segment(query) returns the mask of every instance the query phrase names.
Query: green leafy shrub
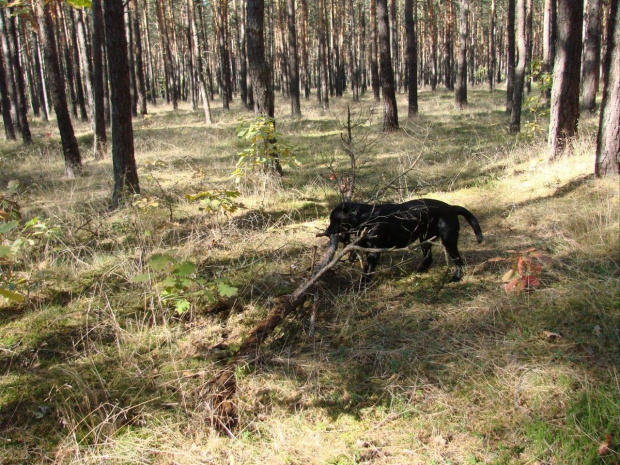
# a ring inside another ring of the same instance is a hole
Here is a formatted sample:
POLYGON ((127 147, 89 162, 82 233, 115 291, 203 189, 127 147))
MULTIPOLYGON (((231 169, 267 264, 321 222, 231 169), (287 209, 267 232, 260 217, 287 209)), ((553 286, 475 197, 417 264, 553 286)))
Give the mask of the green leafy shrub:
POLYGON ((226 279, 220 278, 210 281, 201 277, 197 273, 197 266, 193 261, 179 259, 173 250, 154 254, 148 260, 148 271, 133 277, 131 281, 135 283, 149 283, 158 295, 160 301, 173 307, 179 316, 190 310, 192 306, 203 302, 212 303, 217 302, 218 296, 229 297, 236 295, 237 289, 229 284, 226 279))
POLYGON ((250 146, 238 153, 239 157, 233 176, 238 180, 245 175, 248 170, 260 169, 264 171, 270 171, 282 174, 281 164, 294 165, 299 165, 291 151, 289 146, 281 141, 282 135, 275 130, 275 120, 267 116, 259 116, 252 120, 242 120, 236 129, 237 137, 249 141, 250 146))
POLYGON ((199 202, 201 206, 198 210, 212 212, 220 212, 225 214, 234 212, 241 208, 244 208, 242 203, 235 201, 236 198, 240 196, 240 192, 233 190, 216 190, 214 191, 202 191, 195 194, 186 194, 185 197, 189 202, 199 202))

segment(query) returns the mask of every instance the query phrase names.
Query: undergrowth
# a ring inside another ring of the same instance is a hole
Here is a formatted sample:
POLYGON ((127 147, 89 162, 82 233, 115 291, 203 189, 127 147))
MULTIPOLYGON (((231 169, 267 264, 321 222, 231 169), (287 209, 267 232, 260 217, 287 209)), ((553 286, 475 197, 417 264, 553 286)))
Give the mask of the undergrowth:
MULTIPOLYGON (((236 181, 231 175, 247 142, 236 137, 236 122, 247 116, 240 103, 228 113, 213 108, 214 126, 203 126, 199 112, 152 107, 150 117, 134 121, 142 195, 118 212, 106 209, 112 185, 110 160, 86 158, 83 178, 64 180, 59 139, 53 123, 33 121, 34 144, 29 148, 7 141, 0 142, 0 189, 16 213, 2 218, 1 241, 2 288, 23 298, 0 300, 0 463, 292 463, 618 464, 620 436, 620 303, 619 196, 616 179, 598 180, 591 176, 596 118, 583 116, 573 156, 547 166, 541 119, 532 113, 529 133, 508 135, 503 93, 472 89, 468 108, 456 114, 447 92, 420 93, 420 117, 403 123, 399 133, 380 135, 381 122, 368 95, 353 105, 347 98, 333 100, 331 112, 321 112, 313 100, 306 102, 298 119, 285 116, 289 102, 278 99, 277 129, 298 164, 280 177, 259 169, 236 181), (214 433, 210 416, 210 381, 232 349, 269 312, 279 297, 291 292, 307 277, 327 242, 317 237, 342 191, 340 174, 350 168, 339 142, 347 105, 368 120, 360 130, 381 137, 359 161, 356 200, 400 201, 427 196, 467 207, 479 218, 486 240, 478 246, 468 227, 462 228, 460 248, 469 265, 462 282, 448 285, 449 266, 438 249, 434 266, 425 274, 415 274, 419 253, 384 256, 370 288, 358 291, 359 263, 344 261, 319 285, 317 305, 311 300, 298 318, 286 321, 261 348, 260 356, 237 370, 239 426, 227 436, 214 433), (510 256, 511 249, 550 258, 543 265, 515 271, 537 283, 506 294, 501 280, 513 263, 491 259, 510 256)), ((76 125, 82 150, 86 153, 91 140, 89 127, 76 125)))

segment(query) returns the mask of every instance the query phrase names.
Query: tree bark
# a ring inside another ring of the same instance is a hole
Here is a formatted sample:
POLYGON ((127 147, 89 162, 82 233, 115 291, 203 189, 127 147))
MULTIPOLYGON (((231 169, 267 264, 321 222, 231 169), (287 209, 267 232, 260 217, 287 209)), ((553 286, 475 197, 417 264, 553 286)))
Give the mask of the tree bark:
POLYGON ((308 9, 307 0, 300 0, 300 15, 301 26, 300 30, 301 50, 301 73, 304 90, 304 98, 309 100, 311 84, 310 70, 308 60, 308 9))
POLYGON ((437 56, 438 40, 437 22, 434 5, 434 0, 427 0, 427 6, 428 24, 430 39, 430 48, 431 70, 430 80, 431 90, 435 92, 438 78, 438 60, 437 56))
POLYGON ((329 110, 329 85, 327 49, 326 40, 325 13, 323 0, 318 0, 318 30, 317 30, 319 45, 319 62, 321 86, 320 93, 320 99, 323 110, 329 110))
POLYGON ((489 90, 493 91, 495 87, 495 71, 497 64, 496 54, 495 37, 496 4, 496 0, 491 0, 490 26, 489 27, 489 66, 487 76, 488 78, 489 90))
POLYGON ((453 55, 453 4, 452 0, 448 0, 446 3, 446 12, 445 16, 446 20, 444 34, 444 85, 446 89, 454 91, 452 71, 453 63, 452 59, 453 55))
POLYGON ((516 21, 518 45, 518 61, 515 72, 512 107, 510 127, 510 133, 520 132, 521 107, 523 96, 525 78, 526 58, 526 0, 517 0, 517 9, 516 13, 517 17, 516 21))
POLYGON ((554 67, 549 134, 549 160, 553 161, 557 158, 576 134, 579 114, 580 66, 581 60, 582 36, 583 0, 558 0, 558 34, 554 67))
POLYGON ((378 63, 377 30, 377 0, 370 0, 370 19, 371 23, 370 46, 370 57, 371 79, 371 85, 375 102, 380 102, 380 84, 378 63))
MULTIPOLYGON (((93 68, 88 55, 86 33, 84 19, 82 10, 77 11, 76 31, 78 50, 78 55, 80 63, 80 68, 82 72, 82 81, 85 87, 88 104, 89 114, 89 120, 93 123, 94 115, 94 106, 92 82, 93 76, 93 68)), ((74 11, 71 9, 72 22, 74 18, 74 11)))
POLYGON ((13 64, 13 54, 10 39, 8 21, 5 16, 5 12, 4 8, 0 8, 0 40, 3 51, 3 55, 5 60, 5 69, 8 94, 11 104, 9 108, 11 115, 11 119, 15 128, 21 130, 18 95, 15 72, 13 64))
POLYGON ((546 107, 550 106, 551 92, 550 75, 553 71, 553 65, 555 57, 556 25, 557 25, 556 6, 556 0, 545 0, 543 19, 543 68, 544 78, 542 89, 542 95, 543 101, 546 107))
POLYGON ((39 32, 44 49, 45 61, 53 103, 62 144, 65 163, 65 176, 73 178, 82 172, 82 163, 78 144, 74 132, 68 108, 63 77, 60 70, 57 47, 50 3, 46 2, 36 2, 36 10, 39 27, 39 32))
POLYGON ((468 24, 469 0, 461 0, 461 7, 460 39, 458 67, 455 94, 455 104, 458 110, 462 110, 467 103, 467 54, 468 24))
POLYGON ((515 0, 508 0, 507 21, 507 49, 506 53, 507 59, 506 92, 507 93, 506 108, 506 113, 511 115, 512 109, 514 87, 515 63, 515 0))
POLYGON ((16 88, 18 95, 18 114, 22 137, 23 144, 31 144, 32 138, 27 117, 28 108, 26 96, 26 88, 23 70, 20 59, 19 50, 20 50, 15 16, 13 16, 14 8, 11 8, 8 20, 9 30, 13 45, 12 50, 11 64, 13 67, 16 80, 16 88))
POLYGON ((265 60, 265 50, 263 38, 264 22, 264 0, 247 0, 246 5, 246 25, 247 43, 248 63, 249 73, 251 78, 255 103, 255 110, 257 114, 274 118, 274 97, 270 73, 270 69, 265 60))
POLYGON ((582 105, 584 109, 593 114, 596 109, 596 97, 599 81, 600 53, 600 21, 601 9, 600 0, 588 0, 587 4, 586 29, 585 33, 583 57, 584 61, 583 68, 583 98, 582 105))
POLYGON ((140 115, 144 115, 148 114, 147 107, 146 86, 144 69, 142 43, 140 28, 140 18, 137 0, 131 0, 131 7, 133 11, 132 19, 133 23, 133 39, 135 46, 135 61, 136 79, 139 111, 140 115))
POLYGON ((11 112, 11 104, 8 91, 7 81, 7 77, 5 69, 3 48, 0 45, 0 100, 5 134, 6 140, 16 140, 16 135, 11 112))
POLYGON ((188 0, 188 5, 190 17, 190 21, 193 52, 196 63, 196 70, 199 86, 199 92, 202 102, 204 111, 205 123, 208 124, 212 124, 210 106, 207 94, 207 89, 203 71, 201 44, 198 37, 198 33, 195 15, 195 9, 194 0, 188 0))
POLYGON ((295 5, 294 0, 287 0, 288 25, 289 41, 289 55, 290 77, 290 84, 291 112, 293 116, 301 116, 300 101, 299 69, 298 60, 297 41, 295 19, 295 5))
POLYGON ((598 177, 620 173, 620 13, 618 0, 611 0, 609 6, 608 24, 606 37, 607 48, 604 58, 604 67, 607 71, 604 76, 603 93, 597 138, 597 142, 595 166, 595 173, 598 177))
POLYGON ((417 4, 412 0, 405 0, 405 12, 406 44, 407 60, 408 114, 410 119, 418 114, 417 70, 417 51, 416 28, 417 4))
POLYGON ((108 53, 108 62, 110 78, 112 117, 112 151, 114 182, 114 188, 112 196, 112 207, 116 207, 125 195, 140 194, 140 189, 134 154, 134 142, 132 122, 132 108, 129 69, 127 53, 128 48, 124 24, 123 0, 104 0, 104 11, 105 29, 107 49, 115 53, 108 53))
POLYGON ((228 21, 228 0, 220 0, 217 6, 214 3, 214 8, 217 18, 217 36, 220 60, 222 87, 222 104, 224 110, 229 110, 232 98, 232 79, 230 69, 230 57, 228 47, 228 39, 227 35, 228 21))
POLYGON ((377 10, 379 49, 380 69, 380 79, 383 97, 383 131, 388 132, 395 131, 399 129, 397 106, 395 95, 395 85, 392 65, 390 45, 390 36, 387 3, 387 0, 377 0, 377 10))
POLYGON ((93 108, 94 113, 93 117, 94 123, 94 143, 95 159, 104 159, 107 149, 107 140, 106 129, 104 96, 103 49, 102 51, 104 33, 103 14, 101 0, 92 0, 92 8, 93 25, 92 30, 93 82, 93 99, 94 103, 93 108))

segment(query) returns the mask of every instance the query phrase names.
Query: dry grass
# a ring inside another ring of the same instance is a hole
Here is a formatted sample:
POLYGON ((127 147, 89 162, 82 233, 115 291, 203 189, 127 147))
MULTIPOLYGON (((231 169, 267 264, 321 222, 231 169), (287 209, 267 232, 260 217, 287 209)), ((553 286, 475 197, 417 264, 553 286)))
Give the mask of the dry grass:
MULTIPOLYGON (((403 131, 387 136, 379 134, 380 122, 368 98, 354 105, 345 98, 331 101, 332 111, 323 114, 314 100, 304 103, 302 119, 278 116, 278 128, 303 164, 279 180, 258 174, 236 186, 230 176, 243 143, 234 136, 237 120, 248 115, 238 108, 226 113, 215 110, 216 125, 203 127, 199 112, 155 108, 148 119, 135 121, 136 154, 144 197, 159 201, 159 207, 106 211, 112 186, 110 162, 85 157, 85 177, 63 180, 59 145, 53 125, 35 121, 33 133, 38 141, 31 149, 5 142, 0 143, 1 187, 11 179, 21 180, 20 202, 24 219, 37 215, 60 228, 60 238, 36 243, 21 265, 37 283, 27 304, 0 306, 0 420, 0 463, 99 463, 464 464, 485 463, 504 464, 619 463, 618 448, 600 458, 596 449, 609 433, 615 446, 620 440, 620 395, 619 196, 617 179, 596 180, 592 175, 595 118, 585 118, 572 156, 547 166, 542 132, 510 136, 503 110, 503 94, 472 90, 469 108, 457 114, 452 108, 452 94, 421 92, 420 118, 403 123, 403 131), (344 262, 320 287, 320 304, 312 337, 309 308, 281 326, 262 349, 260 359, 237 370, 239 426, 229 437, 217 435, 211 428, 209 381, 227 353, 210 349, 224 340, 237 341, 270 310, 276 297, 290 292, 305 276, 326 240, 316 238, 338 196, 327 169, 330 158, 340 170, 348 163, 340 150, 340 131, 348 103, 355 114, 372 115, 362 131, 380 137, 361 165, 358 196, 366 200, 420 157, 415 169, 399 180, 381 199, 398 200, 427 196, 466 206, 480 218, 486 241, 478 246, 467 224, 462 228, 461 249, 470 266, 462 283, 445 284, 446 264, 439 249, 429 274, 412 274, 418 255, 384 258, 371 288, 356 292, 359 267, 344 262), (226 277, 239 288, 238 296, 211 304, 197 303, 181 318, 160 300, 153 285, 130 281, 145 270, 149 255, 173 248, 181 258, 194 260, 204 278, 226 277), (521 294, 505 294, 499 282, 506 267, 486 260, 531 245, 553 256, 554 264, 543 271, 541 289, 521 294), (183 197, 190 192, 237 187, 245 208, 231 215, 208 214, 183 197)), ((84 154, 93 139, 85 125, 77 128, 84 154)), ((278 99, 277 115, 288 112, 288 102, 278 99)))

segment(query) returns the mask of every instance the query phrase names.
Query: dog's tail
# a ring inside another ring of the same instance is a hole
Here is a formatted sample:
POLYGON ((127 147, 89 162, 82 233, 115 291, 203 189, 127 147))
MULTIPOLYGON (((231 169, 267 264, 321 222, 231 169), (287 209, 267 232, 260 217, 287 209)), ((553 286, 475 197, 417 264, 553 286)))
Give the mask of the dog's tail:
POLYGON ((481 228, 477 219, 470 211, 463 207, 459 206, 454 206, 455 212, 459 215, 463 216, 471 226, 476 236, 478 242, 481 243, 484 238, 481 228))

